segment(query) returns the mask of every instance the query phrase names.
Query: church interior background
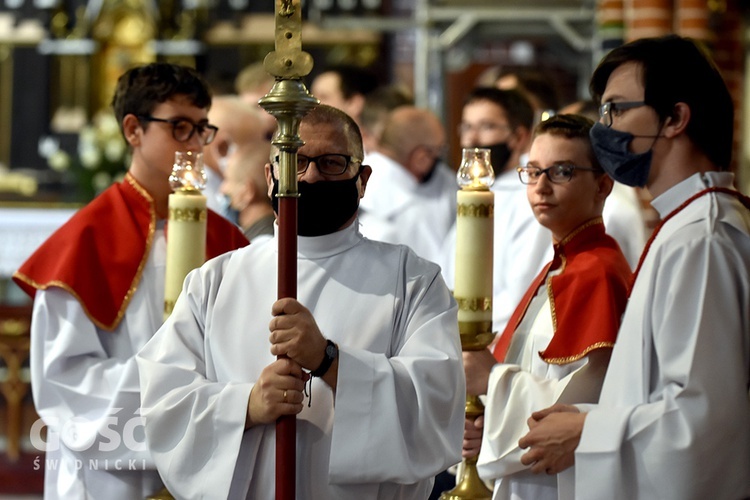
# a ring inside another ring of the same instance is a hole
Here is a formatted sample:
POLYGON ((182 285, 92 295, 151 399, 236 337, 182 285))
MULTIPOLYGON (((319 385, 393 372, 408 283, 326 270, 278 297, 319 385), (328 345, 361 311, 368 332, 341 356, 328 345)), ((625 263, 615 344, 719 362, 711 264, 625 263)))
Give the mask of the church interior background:
MULTIPOLYGON (((116 77, 133 64, 158 60, 194 65, 212 85, 215 94, 234 93, 233 80, 244 66, 261 60, 273 47, 274 0, 0 0, 0 494, 41 494, 44 455, 32 446, 29 436, 36 417, 29 392, 28 361, 30 303, 8 278, 31 252, 79 207, 125 172, 127 152, 109 107, 116 77)), ((449 161, 455 169, 460 153, 455 132, 463 94, 491 67, 531 67, 543 71, 557 88, 562 105, 587 96, 588 78, 597 61, 608 49, 628 40, 674 32, 706 41, 724 75, 736 102, 735 169, 741 191, 750 193, 750 141, 743 140, 748 135, 747 28, 748 3, 741 0, 303 0, 303 49, 311 53, 316 64, 310 79, 329 64, 350 63, 375 69, 388 82, 412 88, 416 104, 432 108, 443 119, 450 138, 449 161)))

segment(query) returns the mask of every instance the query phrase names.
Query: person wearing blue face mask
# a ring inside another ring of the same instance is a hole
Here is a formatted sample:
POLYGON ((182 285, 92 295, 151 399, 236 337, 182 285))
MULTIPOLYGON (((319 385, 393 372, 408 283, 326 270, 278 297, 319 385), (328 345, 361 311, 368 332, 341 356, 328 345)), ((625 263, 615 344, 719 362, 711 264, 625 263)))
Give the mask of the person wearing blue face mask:
POLYGON ((598 66, 591 79, 591 94, 601 102, 601 121, 590 132, 594 150, 603 168, 618 182, 648 188, 661 219, 642 255, 598 404, 587 407, 554 406, 531 415, 529 433, 518 443, 528 451, 521 460, 536 472, 553 474, 575 464, 575 498, 675 498, 747 498, 750 494, 750 403, 748 399, 750 352, 750 200, 733 188, 734 176, 729 172, 733 135, 733 102, 721 75, 702 47, 692 40, 675 35, 634 41, 610 52, 598 66))
MULTIPOLYGON (((138 356, 144 393, 145 430, 156 464, 175 498, 248 498, 256 500, 274 499, 275 459, 275 420, 282 415, 296 415, 297 500, 427 498, 434 474, 459 460, 464 417, 465 387, 457 320, 457 305, 440 276, 438 266, 419 257, 407 247, 369 240, 358 233, 357 210, 372 169, 362 164, 363 144, 357 125, 346 113, 322 104, 301 119, 297 171, 299 190, 298 297, 276 300, 278 240, 247 246, 249 251, 224 254, 190 274, 170 318, 138 356), (310 383, 307 401, 304 386, 313 377, 321 379, 310 383)), ((266 164, 266 178, 271 196, 277 190, 278 164, 266 164)))

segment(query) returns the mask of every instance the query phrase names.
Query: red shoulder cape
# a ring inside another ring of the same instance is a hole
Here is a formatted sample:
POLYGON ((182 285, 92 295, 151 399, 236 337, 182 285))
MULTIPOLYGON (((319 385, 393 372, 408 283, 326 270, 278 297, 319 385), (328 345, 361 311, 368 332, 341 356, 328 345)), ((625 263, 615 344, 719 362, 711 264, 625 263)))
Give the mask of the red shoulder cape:
POLYGON ((614 346, 622 315, 626 305, 632 277, 630 267, 615 240, 606 234, 601 218, 596 218, 582 225, 554 247, 555 253, 554 259, 542 271, 529 288, 513 314, 494 351, 497 360, 504 361, 513 333, 521 322, 531 301, 541 284, 545 280, 551 308, 554 335, 547 348, 538 354, 549 364, 567 364, 580 359, 594 349, 614 346), (548 269, 559 269, 561 273, 547 278, 548 269))
MULTIPOLYGON (((129 173, 123 182, 111 186, 77 213, 45 241, 13 275, 14 281, 33 298, 37 290, 58 287, 68 291, 77 299, 92 322, 100 328, 111 331, 117 327, 140 280, 143 268, 151 247, 156 225, 156 214, 152 197, 129 173)), ((249 244, 240 230, 219 215, 209 210, 207 221, 207 259, 249 244)))

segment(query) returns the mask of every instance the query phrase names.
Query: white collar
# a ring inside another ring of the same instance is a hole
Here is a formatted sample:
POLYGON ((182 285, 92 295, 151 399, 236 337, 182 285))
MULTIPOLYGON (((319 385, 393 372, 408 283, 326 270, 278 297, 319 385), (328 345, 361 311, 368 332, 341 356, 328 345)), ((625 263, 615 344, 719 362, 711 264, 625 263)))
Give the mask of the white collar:
POLYGON ((731 172, 726 172, 710 171, 712 172, 697 173, 675 185, 651 201, 651 205, 659 214, 661 219, 665 217, 676 209, 689 198, 695 194, 710 187, 721 187, 732 188, 734 176, 731 172))
MULTIPOLYGON (((352 224, 336 232, 330 234, 319 236, 298 236, 298 258, 311 260, 330 257, 339 253, 345 252, 360 243, 364 238, 358 228, 359 224, 356 218, 352 224)), ((274 226, 274 247, 278 253, 278 222, 274 226)))

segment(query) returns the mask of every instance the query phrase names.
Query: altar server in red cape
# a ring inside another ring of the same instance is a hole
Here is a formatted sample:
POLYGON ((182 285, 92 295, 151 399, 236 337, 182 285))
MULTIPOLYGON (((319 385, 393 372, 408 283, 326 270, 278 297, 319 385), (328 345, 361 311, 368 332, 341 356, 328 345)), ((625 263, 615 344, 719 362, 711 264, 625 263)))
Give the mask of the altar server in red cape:
POLYGON ((600 104, 600 121, 591 129, 590 138, 599 163, 616 182, 649 189, 651 204, 661 219, 644 250, 637 268, 631 293, 597 405, 556 405, 531 414, 529 433, 518 443, 528 450, 521 460, 538 473, 554 474, 575 464, 575 499, 725 499, 750 498, 750 280, 750 200, 734 188, 736 180, 730 171, 736 104, 720 72, 700 42, 674 35, 636 40, 609 51, 594 72, 589 86, 593 97, 600 104))
MULTIPOLYGON (((479 454, 478 469, 483 478, 494 482, 494 499, 557 499, 558 481, 565 481, 564 476, 535 476, 520 460, 522 453, 517 441, 528 431, 527 419, 532 412, 558 402, 574 403, 596 402, 627 298, 631 274, 629 265, 615 240, 606 234, 601 214, 613 183, 596 161, 588 136, 593 121, 577 115, 559 115, 537 125, 527 165, 518 168, 519 180, 527 185, 527 195, 536 219, 553 234, 554 256, 532 283, 495 346, 493 351, 463 352, 469 394, 487 395, 485 415, 475 420, 467 419, 463 453, 466 458, 479 454)), ((521 262, 525 255, 516 255, 521 262)))
MULTIPOLYGON (((171 64, 157 63, 131 69, 119 78, 112 106, 133 155, 126 178, 103 192, 42 244, 14 275, 15 282, 34 298, 30 359, 32 387, 36 410, 47 426, 44 498, 139 499, 158 491, 162 484, 148 451, 139 414, 140 401, 139 378, 134 356, 163 322, 168 201, 171 190, 168 179, 176 151, 200 152, 213 138, 216 130, 206 120, 212 97, 207 86, 195 70, 171 64)), ((247 241, 231 223, 209 210, 206 258, 210 258, 246 245, 247 241)))

